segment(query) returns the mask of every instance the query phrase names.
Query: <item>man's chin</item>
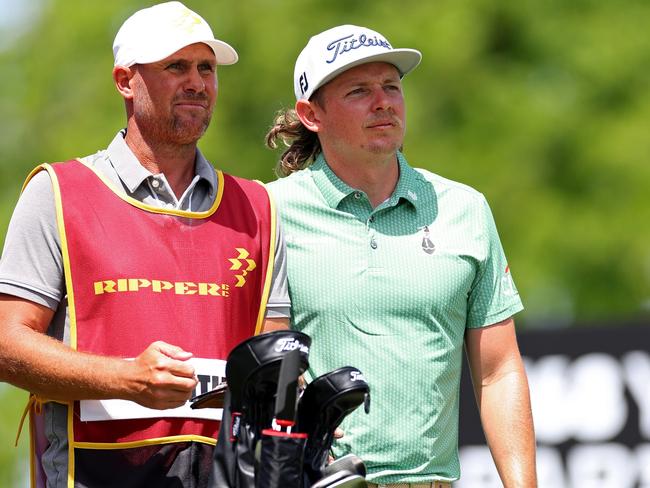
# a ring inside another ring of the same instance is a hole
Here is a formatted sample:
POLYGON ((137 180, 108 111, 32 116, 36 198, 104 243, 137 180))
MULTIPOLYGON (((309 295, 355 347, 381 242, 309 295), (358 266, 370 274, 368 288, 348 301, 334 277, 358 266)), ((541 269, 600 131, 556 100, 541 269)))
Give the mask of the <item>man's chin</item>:
POLYGON ((191 133, 193 134, 177 134, 174 142, 179 145, 187 145, 194 144, 198 143, 198 142, 205 132, 205 130, 199 134, 191 133))
POLYGON ((201 124, 183 124, 177 125, 173 130, 173 137, 176 143, 181 144, 189 144, 196 143, 205 133, 209 125, 209 121, 201 124))
POLYGON ((401 147, 401 142, 396 142, 381 141, 372 143, 367 146, 369 152, 373 154, 380 155, 384 155, 395 154, 401 147))

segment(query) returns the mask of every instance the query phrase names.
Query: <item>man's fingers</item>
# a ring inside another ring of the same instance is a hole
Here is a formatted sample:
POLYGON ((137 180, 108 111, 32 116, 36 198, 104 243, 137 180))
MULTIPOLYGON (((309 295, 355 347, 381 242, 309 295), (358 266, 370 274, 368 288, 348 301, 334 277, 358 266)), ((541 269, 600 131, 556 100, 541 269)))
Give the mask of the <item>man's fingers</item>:
POLYGON ((169 360, 167 368, 169 373, 176 377, 185 378, 190 378, 196 381, 195 374, 195 368, 191 365, 187 363, 176 360, 169 360))
MULTIPOLYGON (((178 371, 174 372, 168 370, 164 371, 159 371, 150 378, 144 390, 140 392, 136 401, 144 405, 152 408, 161 409, 174 408, 185 404, 190 397, 198 381, 193 375, 187 377, 180 375, 178 371)), ((168 363, 174 361, 167 359, 168 363)))
POLYGON ((193 365, 186 361, 193 355, 177 346, 158 341, 151 344, 135 361, 139 369, 137 391, 134 396, 135 401, 145 406, 158 409, 173 408, 184 404, 190 397, 198 382, 193 365))
POLYGON ((181 347, 166 343, 162 341, 158 341, 151 345, 154 346, 164 355, 177 360, 181 361, 185 361, 193 357, 193 353, 183 350, 181 347))
POLYGON ((158 341, 151 344, 145 353, 152 352, 152 356, 153 366, 155 370, 172 374, 172 375, 187 378, 194 378, 195 371, 193 366, 185 362, 193 356, 192 352, 184 351, 181 347, 166 343, 162 341, 158 341))

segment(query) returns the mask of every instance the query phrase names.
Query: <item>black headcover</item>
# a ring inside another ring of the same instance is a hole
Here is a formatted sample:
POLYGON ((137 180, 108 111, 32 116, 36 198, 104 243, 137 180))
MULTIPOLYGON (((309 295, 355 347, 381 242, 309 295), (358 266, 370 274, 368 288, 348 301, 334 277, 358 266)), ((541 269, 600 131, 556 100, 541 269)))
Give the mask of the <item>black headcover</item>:
MULTIPOLYGON (((253 414, 260 409, 260 403, 264 403, 268 414, 269 427, 272 419, 273 407, 273 398, 276 392, 278 376, 283 357, 287 353, 296 349, 300 350, 300 374, 308 368, 308 357, 311 338, 307 335, 298 331, 282 330, 263 334, 249 338, 233 348, 228 357, 226 367, 226 378, 231 394, 231 407, 233 411, 246 412, 253 414)), ((255 421, 262 420, 255 416, 255 421)))
POLYGON ((256 467, 255 454, 256 443, 261 437, 261 430, 270 427, 274 415, 275 397, 280 368, 283 356, 297 348, 300 352, 299 372, 303 373, 308 368, 308 357, 311 338, 307 335, 298 331, 282 330, 262 334, 245 340, 232 349, 227 359, 226 374, 228 389, 224 403, 223 417, 215 451, 212 486, 225 486, 237 488, 254 488, 256 467))
POLYGON ((354 367, 346 366, 320 376, 314 380, 307 386, 300 399, 298 409, 297 431, 309 434, 304 456, 304 471, 311 484, 321 478, 327 462, 328 452, 333 441, 334 432, 344 418, 361 404, 365 404, 366 412, 368 414, 370 389, 362 373, 354 367))

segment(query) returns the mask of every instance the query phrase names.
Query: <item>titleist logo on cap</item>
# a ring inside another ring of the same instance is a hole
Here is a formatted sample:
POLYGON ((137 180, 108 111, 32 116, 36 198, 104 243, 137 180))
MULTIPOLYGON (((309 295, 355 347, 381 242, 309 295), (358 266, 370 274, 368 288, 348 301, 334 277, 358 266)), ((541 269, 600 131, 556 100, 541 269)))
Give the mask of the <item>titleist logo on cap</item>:
POLYGON ((360 34, 355 38, 354 34, 349 35, 333 41, 326 46, 327 51, 331 51, 331 58, 325 61, 329 64, 333 63, 339 55, 354 50, 365 47, 383 47, 387 49, 392 49, 392 46, 384 39, 376 37, 378 36, 369 37, 364 34, 360 34))
POLYGON ((364 27, 346 24, 331 28, 312 37, 297 58, 294 68, 294 91, 297 100, 304 99, 308 100, 316 90, 346 70, 364 63, 377 62, 383 62, 393 64, 398 70, 401 77, 415 68, 420 61, 421 55, 419 51, 406 48, 394 49, 383 34, 364 27))

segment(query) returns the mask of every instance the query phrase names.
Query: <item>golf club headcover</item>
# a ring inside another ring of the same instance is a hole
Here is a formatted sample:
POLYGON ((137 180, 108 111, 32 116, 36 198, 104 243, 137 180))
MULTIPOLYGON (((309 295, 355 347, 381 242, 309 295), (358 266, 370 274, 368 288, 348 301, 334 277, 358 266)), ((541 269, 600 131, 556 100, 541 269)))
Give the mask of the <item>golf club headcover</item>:
POLYGON ((370 389, 362 374, 357 368, 346 366, 320 376, 307 385, 299 401, 298 407, 297 430, 308 434, 304 458, 304 473, 310 484, 323 477, 323 470, 327 464, 328 452, 332 444, 335 430, 346 416, 363 403, 368 414, 370 389))
POLYGON ((212 478, 212 486, 236 488, 253 488, 255 484, 255 471, 257 467, 255 456, 256 445, 260 438, 262 430, 270 427, 273 418, 278 376, 283 356, 297 348, 300 352, 300 374, 308 368, 308 354, 312 338, 298 331, 282 330, 262 334, 245 340, 233 348, 228 356, 226 366, 226 378, 228 389, 224 399, 223 416, 214 455, 212 478))
POLYGON ((244 421, 253 427, 258 435, 262 429, 271 427, 278 376, 283 356, 289 352, 296 349, 300 350, 300 374, 308 368, 308 357, 311 338, 307 335, 298 331, 282 330, 263 334, 249 338, 238 345, 231 351, 227 359, 226 370, 226 378, 231 394, 231 410, 244 416, 244 421))

